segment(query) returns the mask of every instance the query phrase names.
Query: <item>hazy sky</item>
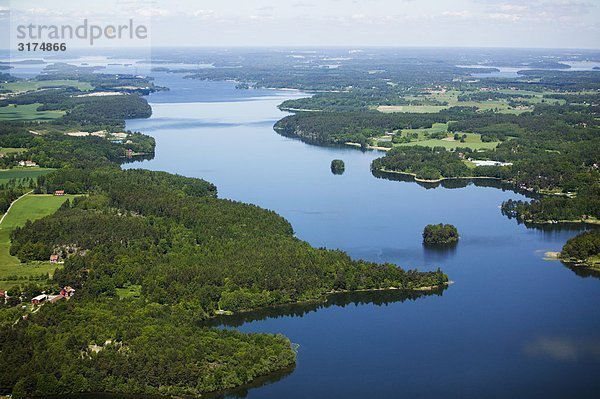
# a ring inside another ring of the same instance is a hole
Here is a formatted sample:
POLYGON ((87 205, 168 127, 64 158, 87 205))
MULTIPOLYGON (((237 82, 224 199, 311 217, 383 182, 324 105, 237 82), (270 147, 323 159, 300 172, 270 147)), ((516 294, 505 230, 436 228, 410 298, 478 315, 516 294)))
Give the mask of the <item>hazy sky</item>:
POLYGON ((339 0, 152 0, 148 1, 132 0, 79 1, 75 0, 0 0, 0 35, 2 48, 7 47, 7 38, 14 38, 14 25, 22 23, 77 24, 87 17, 92 23, 103 24, 118 22, 131 18, 142 23, 151 23, 150 32, 151 43, 155 46, 393 46, 466 46, 501 47, 600 48, 600 0, 339 0))

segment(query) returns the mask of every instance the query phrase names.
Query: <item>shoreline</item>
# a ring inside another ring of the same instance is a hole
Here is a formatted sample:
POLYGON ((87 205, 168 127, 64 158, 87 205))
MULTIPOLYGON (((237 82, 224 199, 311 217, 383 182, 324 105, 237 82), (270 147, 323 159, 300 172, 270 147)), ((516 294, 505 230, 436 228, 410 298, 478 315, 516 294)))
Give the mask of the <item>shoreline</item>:
POLYGON ((393 291, 422 292, 431 291, 452 285, 455 282, 450 280, 439 285, 427 286, 412 288, 405 288, 393 287, 377 288, 354 290, 335 290, 326 292, 323 298, 299 301, 276 304, 255 308, 239 310, 235 312, 227 310, 218 310, 206 320, 214 319, 218 316, 230 316, 259 311, 263 309, 274 308, 293 305, 320 304, 328 301, 330 295, 349 293, 376 292, 393 291))
POLYGON ((538 225, 543 225, 566 224, 585 224, 597 226, 600 226, 600 220, 594 218, 590 219, 566 219, 556 220, 534 221, 530 219, 524 220, 522 221, 527 224, 538 225))
POLYGON ((481 179, 490 180, 496 180, 504 182, 509 183, 509 182, 496 177, 482 176, 460 177, 443 177, 438 179, 432 180, 417 178, 415 173, 395 171, 382 168, 377 170, 384 173, 391 173, 405 175, 413 177, 416 182, 431 183, 438 183, 449 180, 477 180, 481 179))
POLYGON ((557 260, 559 260, 565 264, 574 268, 583 268, 592 270, 596 271, 600 271, 600 263, 596 262, 593 262, 589 259, 584 260, 578 259, 564 259, 560 257, 560 254, 557 258, 557 260))

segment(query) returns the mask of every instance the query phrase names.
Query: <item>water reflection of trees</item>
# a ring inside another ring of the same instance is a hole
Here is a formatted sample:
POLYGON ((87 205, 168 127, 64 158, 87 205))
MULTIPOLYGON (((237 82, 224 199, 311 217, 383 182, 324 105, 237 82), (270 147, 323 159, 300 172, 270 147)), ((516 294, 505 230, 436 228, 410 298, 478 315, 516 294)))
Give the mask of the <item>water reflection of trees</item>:
POLYGON ((578 276, 582 278, 595 278, 600 279, 600 270, 595 269, 584 266, 580 266, 564 262, 560 262, 578 276))
MULTIPOLYGON (((296 366, 293 366, 268 375, 256 378, 252 382, 236 388, 208 394, 203 394, 201 398, 212 399, 237 398, 246 398, 250 390, 254 389, 280 381, 290 375, 294 370, 296 366)), ((99 393, 86 393, 84 394, 65 395, 60 397, 44 398, 47 399, 163 399, 165 396, 147 395, 129 395, 121 394, 99 393)))
POLYGON ((213 399, 236 398, 246 398, 250 390, 262 387, 282 380, 294 372, 295 366, 284 369, 268 375, 257 378, 250 383, 237 388, 216 393, 203 395, 202 398, 213 399))
POLYGON ((238 327, 246 323, 270 318, 293 317, 302 317, 307 314, 324 308, 328 308, 333 306, 344 307, 351 305, 359 305, 372 304, 378 306, 382 306, 394 303, 409 301, 414 301, 427 296, 441 296, 447 287, 444 286, 430 291, 389 290, 377 291, 369 291, 345 293, 338 293, 329 295, 326 301, 297 304, 281 305, 248 312, 243 312, 232 315, 225 315, 219 316, 204 323, 207 326, 215 326, 238 327))
POLYGON ((440 187, 448 189, 455 189, 464 188, 470 185, 481 187, 497 188, 503 191, 508 191, 518 193, 531 198, 537 198, 535 194, 525 190, 518 190, 514 185, 491 178, 479 178, 475 179, 469 178, 465 178, 449 179, 438 182, 426 182, 416 181, 414 177, 410 175, 395 173, 385 172, 377 170, 372 170, 372 174, 377 178, 395 181, 404 182, 415 183, 427 189, 434 189, 440 187))
POLYGON ((155 156, 154 154, 144 154, 142 155, 136 155, 129 157, 123 158, 118 161, 119 164, 122 165, 139 162, 153 160, 155 156))

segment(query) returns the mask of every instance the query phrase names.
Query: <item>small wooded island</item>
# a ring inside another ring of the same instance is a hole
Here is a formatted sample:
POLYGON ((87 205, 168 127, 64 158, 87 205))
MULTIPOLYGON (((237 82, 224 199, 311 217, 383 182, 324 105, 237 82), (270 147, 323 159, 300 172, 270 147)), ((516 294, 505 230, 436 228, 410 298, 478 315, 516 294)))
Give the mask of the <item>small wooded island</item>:
POLYGON ((454 244, 458 242, 459 236, 458 231, 456 227, 450 224, 440 224, 434 225, 428 225, 424 228, 423 235, 423 243, 427 245, 443 245, 454 244))
POLYGON ((345 169, 345 164, 343 160, 338 159, 334 159, 331 163, 331 169, 332 173, 336 175, 340 175, 344 173, 345 169))
POLYGON ((575 237, 567 241, 560 254, 560 259, 566 262, 582 266, 598 269, 600 269, 600 230, 592 230, 578 235, 575 237))

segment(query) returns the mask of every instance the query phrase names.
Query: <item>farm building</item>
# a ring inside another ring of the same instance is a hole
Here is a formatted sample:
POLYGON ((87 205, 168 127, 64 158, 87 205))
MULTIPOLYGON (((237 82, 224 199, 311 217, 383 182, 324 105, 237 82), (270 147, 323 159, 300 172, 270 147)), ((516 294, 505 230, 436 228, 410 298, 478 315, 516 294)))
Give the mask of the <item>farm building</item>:
POLYGON ((47 295, 43 294, 41 294, 37 296, 33 298, 32 297, 31 303, 34 305, 38 305, 45 301, 47 299, 47 295))
POLYGON ((48 296, 48 300, 50 303, 54 303, 60 300, 65 298, 66 297, 61 294, 57 295, 54 295, 48 296))

